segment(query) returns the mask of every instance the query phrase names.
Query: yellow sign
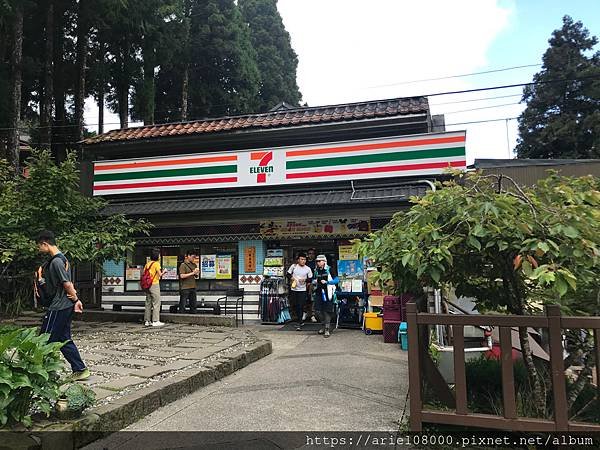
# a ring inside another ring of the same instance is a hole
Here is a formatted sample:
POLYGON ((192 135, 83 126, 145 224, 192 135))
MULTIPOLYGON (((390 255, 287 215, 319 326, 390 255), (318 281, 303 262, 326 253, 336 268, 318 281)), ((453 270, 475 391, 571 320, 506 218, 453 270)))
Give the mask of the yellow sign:
POLYGON ((352 245, 340 245, 338 249, 339 253, 339 260, 344 260, 348 261, 353 260, 358 260, 358 253, 354 250, 354 246, 352 245))
POLYGON ((216 260, 216 279, 232 279, 232 255, 217 255, 216 260))

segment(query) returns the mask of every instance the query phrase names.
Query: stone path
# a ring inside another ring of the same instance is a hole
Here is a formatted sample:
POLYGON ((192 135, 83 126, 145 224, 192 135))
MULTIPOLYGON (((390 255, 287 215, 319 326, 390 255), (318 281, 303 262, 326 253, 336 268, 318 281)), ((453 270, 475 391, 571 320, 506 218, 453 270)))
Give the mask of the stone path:
MULTIPOLYGON (((243 349, 257 341, 255 334, 246 329, 178 324, 167 324, 163 327, 147 327, 133 323, 89 322, 73 321, 73 339, 93 376, 84 383, 90 386, 96 393, 98 406, 113 402, 129 393, 178 374, 182 371, 206 366, 212 361, 243 349)), ((40 327, 42 317, 38 314, 28 313, 15 320, 2 322, 22 326, 40 327)), ((65 367, 65 376, 70 372, 70 368, 65 367)))

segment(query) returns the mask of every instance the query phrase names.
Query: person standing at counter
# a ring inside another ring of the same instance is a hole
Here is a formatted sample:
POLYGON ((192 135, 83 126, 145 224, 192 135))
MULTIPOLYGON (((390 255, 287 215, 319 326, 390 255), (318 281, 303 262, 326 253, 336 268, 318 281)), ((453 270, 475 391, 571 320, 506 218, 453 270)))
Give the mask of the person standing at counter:
POLYGON ((316 266, 313 283, 315 291, 314 300, 315 298, 315 309, 320 312, 323 322, 323 328, 317 332, 327 338, 330 336, 330 325, 332 317, 334 313, 334 301, 336 286, 339 281, 337 276, 327 264, 327 260, 326 256, 321 254, 316 257, 316 266))
POLYGON ((179 268, 180 290, 180 294, 179 313, 185 313, 186 302, 189 302, 191 314, 195 314, 197 306, 196 279, 199 274, 199 269, 194 261, 196 256, 195 252, 191 251, 186 251, 185 258, 179 268))
POLYGON ((296 312, 298 324, 296 330, 301 331, 304 323, 303 318, 304 307, 307 301, 309 285, 313 276, 312 270, 306 265, 307 258, 305 253, 300 253, 297 258, 297 263, 290 266, 287 272, 290 283, 290 303, 296 312))

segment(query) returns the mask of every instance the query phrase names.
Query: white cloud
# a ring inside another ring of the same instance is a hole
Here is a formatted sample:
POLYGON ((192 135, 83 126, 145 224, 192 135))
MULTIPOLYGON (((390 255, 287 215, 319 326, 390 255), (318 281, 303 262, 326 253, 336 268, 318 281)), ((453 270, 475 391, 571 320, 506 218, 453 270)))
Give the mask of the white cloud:
MULTIPOLYGON (((310 105, 322 105, 468 89, 475 87, 467 77, 423 83, 390 85, 394 83, 479 71, 490 63, 487 58, 488 50, 500 32, 508 27, 512 11, 511 5, 504 7, 494 0, 462 0, 446 1, 424 0, 417 2, 394 0, 279 0, 278 7, 299 58, 298 81, 304 100, 310 105)), ((505 123, 456 126, 451 129, 468 128, 468 158, 471 162, 476 157, 508 157, 505 123)), ((447 116, 447 123, 465 122, 494 117, 506 117, 510 110, 499 108, 492 111, 447 116)), ((449 106, 436 107, 436 103, 462 99, 455 96, 431 98, 432 113, 450 110, 449 106)), ((451 110, 482 106, 468 103, 451 110)), ((514 146, 514 123, 510 123, 511 142, 514 146)))

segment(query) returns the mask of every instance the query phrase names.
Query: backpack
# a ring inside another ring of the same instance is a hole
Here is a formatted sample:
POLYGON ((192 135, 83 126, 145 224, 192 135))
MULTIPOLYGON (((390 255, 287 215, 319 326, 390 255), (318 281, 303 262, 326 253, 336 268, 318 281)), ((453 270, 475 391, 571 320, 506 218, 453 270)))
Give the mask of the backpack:
POLYGON ((144 290, 149 290, 153 283, 153 278, 150 273, 150 270, 151 266, 157 262, 155 260, 153 263, 148 266, 145 267, 142 275, 140 281, 140 287, 144 290))
POLYGON ((67 258, 62 253, 58 253, 39 267, 34 274, 34 295, 36 304, 46 308, 50 306, 57 292, 58 286, 50 286, 46 283, 45 276, 46 270, 54 259, 58 257, 64 262, 66 271, 70 270, 67 258))

